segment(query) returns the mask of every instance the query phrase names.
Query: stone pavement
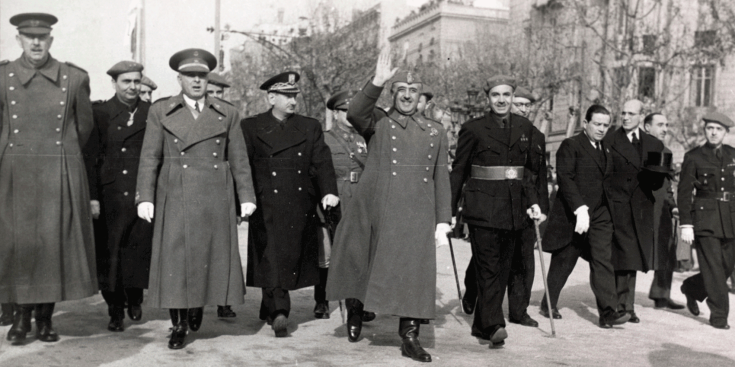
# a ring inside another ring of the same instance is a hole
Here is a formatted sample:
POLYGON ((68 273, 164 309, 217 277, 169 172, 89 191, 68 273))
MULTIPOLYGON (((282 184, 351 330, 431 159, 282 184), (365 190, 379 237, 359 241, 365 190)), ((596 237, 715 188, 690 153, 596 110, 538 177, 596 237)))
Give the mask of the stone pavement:
MULTIPOLYGON (((397 317, 381 314, 374 321, 364 324, 362 339, 357 343, 348 343, 337 302, 331 302, 331 319, 314 320, 312 310, 314 305, 312 288, 292 292, 292 310, 288 337, 276 339, 270 327, 258 319, 260 289, 248 288, 244 304, 233 307, 238 315, 236 319, 216 319, 216 306, 206 307, 204 321, 199 332, 189 334, 187 348, 176 351, 167 349, 170 323, 167 311, 144 307, 143 320, 138 323, 125 319, 125 333, 107 332, 107 309, 100 295, 82 300, 57 304, 53 324, 62 337, 58 343, 41 343, 31 336, 24 346, 10 346, 4 337, 10 326, 0 327, 0 366, 119 366, 123 367, 168 366, 270 366, 278 365, 321 366, 415 366, 420 364, 401 356, 397 317)), ((556 320, 556 337, 550 337, 549 320, 538 315, 538 308, 543 292, 542 278, 538 269, 529 312, 540 324, 539 329, 508 324, 509 337, 504 348, 493 348, 470 335, 472 317, 464 314, 459 306, 448 246, 437 249, 437 320, 421 327, 421 343, 433 356, 433 366, 559 366, 735 366, 735 329, 726 332, 708 326, 709 309, 700 303, 701 315, 696 318, 686 311, 655 310, 647 295, 654 274, 639 274, 636 298, 636 312, 642 320, 640 324, 626 324, 611 330, 603 330, 596 326, 597 314, 594 299, 588 284, 589 271, 587 263, 580 259, 561 296, 559 307, 563 320, 556 320)), ((469 243, 453 240, 461 282, 470 254, 469 243)), ((682 280, 693 273, 676 273, 671 297, 682 304, 686 300, 679 290, 682 280)), ((240 229, 243 255, 246 229, 244 224, 240 229)), ((728 321, 735 327, 735 317, 732 312, 728 321)), ((550 256, 544 255, 547 268, 550 256)), ((731 295, 730 302, 735 305, 735 296, 731 295)))

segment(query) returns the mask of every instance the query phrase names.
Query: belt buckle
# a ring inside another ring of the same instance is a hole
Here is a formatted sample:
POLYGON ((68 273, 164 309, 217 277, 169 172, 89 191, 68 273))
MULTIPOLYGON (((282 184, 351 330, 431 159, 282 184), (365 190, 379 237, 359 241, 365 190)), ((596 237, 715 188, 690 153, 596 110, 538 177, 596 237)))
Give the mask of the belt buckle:
POLYGON ((732 196, 730 192, 723 192, 723 195, 721 201, 725 202, 729 202, 732 198, 732 196))
POLYGON ((512 167, 508 167, 505 171, 505 178, 510 180, 515 179, 518 177, 517 171, 513 168, 512 167))
POLYGON ((359 180, 359 173, 357 172, 350 172, 350 182, 353 183, 357 183, 359 180))

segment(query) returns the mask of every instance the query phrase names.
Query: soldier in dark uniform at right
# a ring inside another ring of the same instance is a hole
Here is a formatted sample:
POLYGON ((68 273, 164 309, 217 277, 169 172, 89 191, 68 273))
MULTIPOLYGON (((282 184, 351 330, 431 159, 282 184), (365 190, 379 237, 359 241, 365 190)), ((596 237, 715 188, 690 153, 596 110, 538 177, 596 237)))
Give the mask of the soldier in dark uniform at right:
POLYGON ((735 124, 729 117, 717 112, 707 114, 703 117, 705 134, 707 143, 686 153, 684 158, 678 192, 678 200, 683 241, 689 244, 695 241, 700 265, 700 273, 686 279, 680 289, 687 299, 687 307, 692 314, 699 315, 698 302, 706 300, 711 312, 709 321, 712 326, 719 329, 729 329, 728 320, 729 306, 727 277, 732 274, 735 260, 735 204, 735 147, 723 144, 724 137, 735 124))

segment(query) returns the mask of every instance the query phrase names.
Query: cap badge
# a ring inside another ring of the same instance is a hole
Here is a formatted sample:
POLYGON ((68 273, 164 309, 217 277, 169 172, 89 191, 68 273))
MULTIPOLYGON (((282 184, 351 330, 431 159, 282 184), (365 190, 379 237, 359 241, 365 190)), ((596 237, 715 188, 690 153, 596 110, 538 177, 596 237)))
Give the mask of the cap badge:
POLYGON ((288 83, 291 84, 295 84, 295 74, 289 74, 288 83))
POLYGON ((410 72, 408 73, 407 74, 406 79, 408 84, 412 84, 414 80, 413 76, 410 72))
POLYGON ((198 51, 194 51, 193 54, 195 56, 199 56, 199 55, 198 51))
POLYGON ((38 20, 30 20, 30 25, 34 27, 36 27, 40 25, 40 21, 38 20))

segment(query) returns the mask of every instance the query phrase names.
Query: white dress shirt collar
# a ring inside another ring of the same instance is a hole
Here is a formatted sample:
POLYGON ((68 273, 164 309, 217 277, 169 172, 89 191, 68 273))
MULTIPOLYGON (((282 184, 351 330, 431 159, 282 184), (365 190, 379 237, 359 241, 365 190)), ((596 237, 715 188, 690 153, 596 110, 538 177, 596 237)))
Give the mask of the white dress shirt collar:
POLYGON ((199 106, 199 108, 198 112, 201 112, 205 105, 205 97, 203 97, 197 100, 192 99, 184 94, 182 94, 185 102, 190 108, 195 109, 195 102, 198 102, 199 106))

